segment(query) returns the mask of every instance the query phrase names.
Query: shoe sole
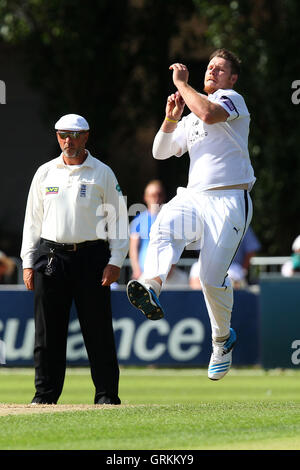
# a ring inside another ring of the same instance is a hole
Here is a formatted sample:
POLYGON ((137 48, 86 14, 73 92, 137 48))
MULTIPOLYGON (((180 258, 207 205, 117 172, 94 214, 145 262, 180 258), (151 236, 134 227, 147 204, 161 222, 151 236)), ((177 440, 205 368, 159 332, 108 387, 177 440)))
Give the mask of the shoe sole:
POLYGON ((33 406, 46 405, 56 405, 56 403, 50 402, 52 403, 48 402, 32 402, 29 404, 33 406))
POLYGON ((110 402, 104 402, 102 403, 97 403, 94 405, 99 406, 105 405, 108 406, 117 406, 121 405, 121 401, 120 403, 112 402, 114 403, 110 402))
POLYGON ((155 306, 152 302, 151 295, 147 289, 143 285, 137 281, 130 281, 127 286, 127 296, 130 302, 133 306, 139 310, 149 319, 154 321, 160 319, 164 317, 164 313, 161 307, 155 303, 155 306))
MULTIPOLYGON (((226 369, 225 371, 219 370, 219 372, 224 372, 224 374, 219 377, 212 377, 208 376, 209 379, 213 381, 217 381, 223 378, 229 371, 231 366, 231 361, 229 365, 230 366, 223 366, 227 368, 226 369)), ((213 367, 218 367, 218 364, 217 364, 213 367)), ((220 367, 221 368, 222 368, 221 364, 220 367)), ((216 373, 218 373, 217 371, 216 373)))

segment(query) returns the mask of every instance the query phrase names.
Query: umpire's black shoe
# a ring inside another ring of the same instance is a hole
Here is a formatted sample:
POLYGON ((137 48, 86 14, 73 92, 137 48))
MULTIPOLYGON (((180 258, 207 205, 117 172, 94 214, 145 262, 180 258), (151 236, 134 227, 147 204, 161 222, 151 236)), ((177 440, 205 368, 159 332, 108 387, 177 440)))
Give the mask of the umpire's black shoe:
POLYGON ((120 401, 119 397, 110 397, 105 395, 101 397, 97 399, 96 398, 95 404, 98 405, 105 405, 103 404, 112 405, 120 405, 121 403, 121 399, 120 401))
POLYGON ((31 402, 32 405, 39 405, 46 404, 50 405, 50 404, 52 405, 57 403, 53 401, 51 401, 37 397, 35 397, 31 402))

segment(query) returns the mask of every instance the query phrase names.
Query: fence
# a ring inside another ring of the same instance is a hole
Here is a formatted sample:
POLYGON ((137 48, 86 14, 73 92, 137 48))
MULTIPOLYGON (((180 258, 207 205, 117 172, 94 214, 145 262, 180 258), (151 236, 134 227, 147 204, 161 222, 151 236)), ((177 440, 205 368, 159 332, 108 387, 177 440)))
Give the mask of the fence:
MULTIPOLYGON (((281 268, 284 263, 290 259, 290 256, 280 256, 276 257, 253 257, 250 261, 250 267, 248 277, 249 284, 257 284, 261 275, 272 275, 275 273, 277 274, 281 272, 281 268)), ((130 259, 126 258, 121 270, 119 282, 120 285, 126 285, 131 278, 131 266, 130 259)), ((188 273, 189 273, 192 265, 196 262, 196 258, 181 258, 176 265, 188 273)), ((13 258, 16 264, 17 270, 17 284, 23 284, 22 275, 22 264, 20 258, 13 258)))
MULTIPOLYGON (((211 329, 202 292, 189 289, 179 289, 161 292, 161 299, 166 311, 166 317, 158 322, 149 321, 128 303, 124 285, 112 292, 113 321, 118 355, 121 365, 159 365, 194 366, 207 365, 211 351, 211 329)), ((232 325, 238 333, 238 340, 234 356, 234 365, 253 365, 260 364, 266 369, 275 367, 300 369, 300 276, 285 278, 275 273, 261 276, 259 283, 254 289, 239 289, 235 291, 232 318, 232 325)), ((6 366, 29 366, 33 364, 34 320, 33 315, 33 292, 26 291, 24 285, 0 286, 0 364, 6 362, 6 366)), ((88 365, 87 357, 75 309, 73 305, 70 319, 67 354, 68 365, 88 365)))
MULTIPOLYGON (((254 284, 258 283, 260 276, 269 274, 272 275, 275 273, 280 275, 282 265, 290 259, 290 256, 280 256, 276 257, 253 257, 250 261, 250 265, 248 277, 249 284, 254 284)), ((123 266, 121 270, 120 284, 126 284, 130 280, 131 272, 131 264, 129 259, 126 259, 123 266)), ((188 273, 189 273, 192 265, 196 262, 196 258, 181 258, 176 265, 188 273)))

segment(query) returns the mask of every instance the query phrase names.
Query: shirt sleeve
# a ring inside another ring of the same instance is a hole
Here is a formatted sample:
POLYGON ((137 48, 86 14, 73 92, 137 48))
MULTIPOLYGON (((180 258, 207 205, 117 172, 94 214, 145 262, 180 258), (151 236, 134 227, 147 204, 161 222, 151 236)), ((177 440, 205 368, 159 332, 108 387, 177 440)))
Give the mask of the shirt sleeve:
POLYGON ((111 255, 108 263, 120 267, 122 266, 129 250, 128 218, 127 207, 126 203, 117 180, 112 170, 109 169, 107 176, 107 183, 106 192, 104 199, 106 214, 107 232, 111 255))
POLYGON ((199 278, 199 274, 200 268, 199 261, 196 261, 192 266, 190 270, 189 276, 190 280, 192 278, 199 278))
POLYGON ((153 151, 153 158, 161 160, 166 159, 172 156, 180 157, 187 152, 187 142, 185 132, 185 116, 177 125, 176 129, 170 133, 166 133, 160 130, 159 130, 154 139, 152 153, 153 151))
POLYGON ((140 215, 137 215, 132 221, 130 224, 130 234, 140 234, 140 215))
POLYGON ((23 230, 23 235, 21 251, 20 255, 23 262, 23 269, 28 268, 33 268, 35 256, 39 243, 42 229, 43 215, 43 198, 40 183, 40 171, 38 170, 34 176, 30 188, 27 201, 23 230))
POLYGON ((244 100, 242 96, 233 90, 218 90, 215 94, 209 96, 213 96, 212 101, 222 106, 226 110, 229 115, 226 121, 237 119, 242 117, 249 116, 249 113, 244 100))

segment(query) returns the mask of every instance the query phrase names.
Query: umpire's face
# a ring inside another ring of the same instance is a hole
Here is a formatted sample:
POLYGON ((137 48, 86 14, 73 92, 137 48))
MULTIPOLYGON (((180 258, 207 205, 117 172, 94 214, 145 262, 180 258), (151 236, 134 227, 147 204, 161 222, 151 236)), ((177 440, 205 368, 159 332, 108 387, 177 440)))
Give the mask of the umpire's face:
POLYGON ((84 155, 86 142, 87 142, 89 133, 86 131, 81 131, 77 132, 65 130, 57 131, 57 136, 58 142, 63 153, 65 157, 72 159, 73 158, 79 158, 84 155))

